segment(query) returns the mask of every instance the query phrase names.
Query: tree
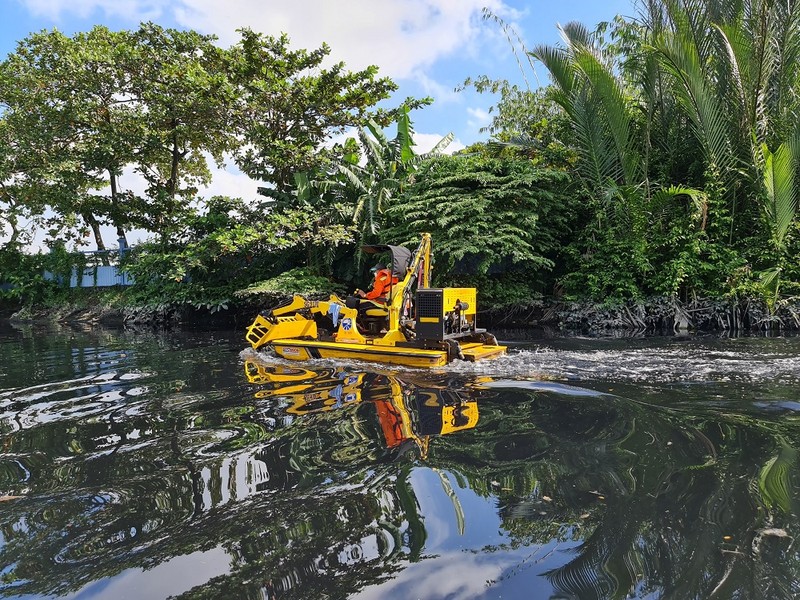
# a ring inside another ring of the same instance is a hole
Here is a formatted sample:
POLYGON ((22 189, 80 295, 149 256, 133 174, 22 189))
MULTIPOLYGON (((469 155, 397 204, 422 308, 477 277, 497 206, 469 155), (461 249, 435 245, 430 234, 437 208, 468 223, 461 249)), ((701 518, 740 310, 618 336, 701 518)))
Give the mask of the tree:
POLYGON ((397 88, 389 78, 377 78, 377 67, 371 66, 359 72, 346 72, 344 63, 338 63, 328 68, 321 67, 331 50, 326 44, 315 50, 290 50, 288 36, 272 37, 244 29, 239 43, 231 49, 230 67, 234 84, 238 86, 237 131, 242 136, 242 144, 236 153, 237 165, 250 177, 268 184, 263 191, 267 196, 286 194, 294 190, 294 174, 318 169, 326 164, 329 154, 322 145, 334 135, 345 131, 346 127, 360 126, 371 114, 383 125, 391 120, 391 112, 376 110, 374 106, 397 88))
POLYGON ((563 45, 536 47, 531 54, 547 67, 556 90, 554 97, 569 117, 579 158, 576 167, 593 203, 577 256, 603 255, 592 267, 582 260, 582 281, 587 270, 608 280, 594 289, 599 293, 630 294, 677 291, 688 296, 690 290, 716 294, 730 292, 734 273, 752 267, 766 285, 776 283, 776 253, 784 232, 790 232, 796 209, 790 176, 798 144, 797 99, 797 57, 800 52, 800 18, 792 3, 652 0, 643 3, 641 18, 635 23, 618 18, 592 32, 573 22, 562 29, 563 45), (664 227, 638 226, 670 214, 679 214, 684 225, 664 227), (769 173, 778 155, 787 166, 769 173), (776 188, 770 184, 774 175, 783 181, 776 188), (774 156, 767 148, 779 148, 774 156))
POLYGON ((14 251, 20 250, 30 239, 30 230, 25 227, 25 223, 39 215, 41 209, 34 210, 33 206, 26 202, 23 180, 25 176, 22 166, 22 160, 16 142, 16 137, 11 130, 11 126, 4 116, 0 116, 0 236, 3 240, 0 249, 14 251))
POLYGON ((358 131, 359 147, 346 155, 335 167, 339 179, 320 186, 325 191, 331 186, 339 184, 344 188, 341 193, 345 197, 349 197, 352 203, 352 219, 360 234, 360 242, 371 243, 382 226, 382 213, 396 194, 402 193, 417 167, 423 160, 439 154, 453 139, 452 133, 441 139, 430 152, 420 155, 414 153, 413 128, 409 113, 410 107, 406 104, 399 109, 396 121, 397 133, 393 139, 389 140, 374 120, 370 120, 365 127, 360 127, 358 131), (363 161, 359 160, 361 156, 359 150, 363 153, 363 161))
MULTIPOLYGON (((62 233, 68 235, 69 223, 74 216, 82 217, 86 226, 97 226, 95 216, 90 207, 89 191, 100 184, 95 174, 84 172, 81 157, 85 147, 78 130, 80 121, 72 84, 74 73, 70 68, 73 46, 70 40, 57 31, 35 34, 19 44, 17 51, 0 65, 0 103, 3 107, 4 131, 9 143, 6 152, 12 166, 3 173, 5 187, 8 194, 13 188, 17 206, 22 202, 30 214, 42 214, 47 206, 63 218, 62 233)), ((97 242, 102 248, 102 239, 97 242)))
POLYGON ((543 289, 544 274, 553 269, 559 246, 568 234, 568 217, 572 209, 567 187, 567 176, 563 172, 536 168, 529 160, 502 160, 473 155, 457 155, 432 158, 422 164, 414 180, 399 197, 393 200, 386 212, 386 239, 399 243, 412 243, 422 230, 431 233, 436 254, 437 281, 439 285, 455 281, 457 271, 461 280, 510 273, 507 289, 497 293, 496 302, 510 304, 511 296, 516 293, 529 300, 533 289, 543 289), (522 281, 524 290, 514 289, 522 281))
POLYGON ((196 197, 198 186, 210 182, 208 155, 219 165, 223 164, 225 153, 235 150, 240 144, 235 127, 234 110, 239 94, 230 74, 229 53, 215 45, 216 37, 203 35, 196 32, 165 29, 147 22, 132 37, 133 45, 124 65, 130 80, 130 95, 142 108, 141 126, 144 134, 138 144, 135 163, 136 169, 146 180, 148 201, 142 224, 164 236, 193 210, 190 204, 196 197))
POLYGON ((36 33, 23 40, 0 69, 0 100, 6 108, 6 119, 12 127, 20 155, 27 158, 25 177, 38 185, 28 188, 46 193, 38 202, 65 218, 75 213, 93 230, 100 251, 105 247, 98 227, 106 221, 116 226, 120 238, 131 225, 166 234, 196 194, 196 183, 209 181, 206 153, 221 163, 223 153, 231 149, 235 136, 230 117, 234 91, 228 82, 223 50, 214 46, 214 37, 163 28, 147 22, 135 32, 112 32, 102 26, 69 38, 57 31, 36 33), (146 200, 119 189, 118 178, 125 168, 135 168, 148 184, 146 200), (107 188, 111 194, 97 193, 107 188))
POLYGON ((662 3, 649 2, 647 6, 653 30, 654 45, 663 68, 672 76, 677 100, 691 121, 693 134, 704 150, 707 177, 719 192, 730 215, 730 240, 745 238, 751 243, 744 250, 750 261, 757 265, 764 291, 772 307, 777 298, 785 246, 784 241, 796 214, 797 197, 794 173, 800 144, 800 122, 798 118, 798 57, 800 53, 800 12, 793 3, 747 1, 734 4, 719 2, 681 4, 668 0, 662 3), (761 212, 763 226, 759 240, 751 235, 756 210, 761 212))

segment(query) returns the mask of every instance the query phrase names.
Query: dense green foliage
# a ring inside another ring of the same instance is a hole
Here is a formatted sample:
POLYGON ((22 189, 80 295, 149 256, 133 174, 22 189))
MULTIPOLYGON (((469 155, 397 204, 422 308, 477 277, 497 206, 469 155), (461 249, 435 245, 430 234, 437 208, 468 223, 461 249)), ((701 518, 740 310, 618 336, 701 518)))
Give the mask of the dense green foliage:
MULTIPOLYGON (((431 101, 408 99, 397 109, 378 108, 397 86, 372 68, 353 73, 340 64, 323 68, 329 49, 291 50, 287 36, 272 38, 245 30, 235 46, 220 49, 211 37, 144 24, 136 31, 111 32, 103 27, 69 38, 55 31, 30 35, 0 66, 0 216, 5 250, 19 251, 37 230, 52 245, 80 245, 92 232, 99 250, 104 249, 100 225, 113 225, 121 238, 132 229, 144 229, 154 236, 127 256, 126 267, 135 276, 135 298, 222 306, 237 291, 297 267, 348 287, 363 285, 367 275, 359 245, 378 242, 415 243, 421 231, 431 231, 438 256, 436 284, 480 285, 484 301, 504 306, 552 292, 602 301, 661 297, 763 297, 771 307, 800 292, 800 232, 797 215, 798 158, 800 154, 800 12, 792 3, 647 0, 635 20, 617 18, 592 30, 573 22, 563 27, 561 44, 527 49, 503 22, 487 13, 514 44, 522 71, 521 83, 476 76, 464 85, 499 97, 485 141, 451 157, 436 157, 453 137, 447 135, 429 156, 415 153, 410 113, 431 101), (208 160, 231 161, 262 186, 258 198, 204 200, 196 192, 210 177, 208 160), (525 69, 539 60, 550 74, 551 85, 531 90, 525 69), (147 185, 141 194, 121 188, 119 176, 132 170, 142 175, 147 185), (342 132, 355 134, 340 143, 329 143, 342 132), (383 130, 394 123, 393 139, 383 130)), ((25 260, 2 276, 24 280, 25 260)))
POLYGON ((569 281, 587 283, 592 295, 629 297, 644 294, 732 294, 756 287, 773 303, 778 299, 787 264, 797 262, 797 256, 788 258, 786 242, 796 216, 797 135, 800 127, 794 108, 799 84, 796 58, 800 43, 799 14, 792 4, 773 2, 681 2, 652 0, 643 4, 641 19, 635 23, 618 19, 592 33, 574 22, 562 28, 563 45, 536 47, 532 53, 551 72, 554 98, 572 123, 572 143, 579 156, 575 171, 592 200, 583 235, 571 248, 577 260, 569 281))
POLYGON ((436 279, 439 285, 480 281, 485 284, 498 277, 512 275, 504 279, 522 284, 523 290, 509 289, 509 298, 495 292, 489 299, 494 305, 529 300, 537 282, 537 274, 552 270, 557 260, 559 250, 569 237, 568 220, 572 202, 566 191, 567 176, 559 171, 537 169, 531 161, 486 158, 478 155, 459 155, 431 159, 420 168, 413 183, 393 203, 385 216, 394 225, 386 231, 386 237, 393 242, 412 244, 420 231, 430 232, 436 244, 436 279))
POLYGON ((204 205, 197 197, 198 187, 210 181, 209 158, 220 164, 232 157, 243 171, 269 188, 285 192, 295 171, 323 163, 327 155, 319 145, 346 127, 362 124, 369 115, 386 125, 393 111, 371 109, 397 87, 389 79, 376 77, 375 67, 356 73, 346 72, 342 64, 321 67, 330 49, 291 51, 286 36, 276 39, 242 30, 240 42, 227 50, 215 45, 215 38, 188 31, 167 30, 148 22, 135 31, 112 32, 102 26, 70 38, 56 31, 31 34, 0 66, 0 135, 5 142, 0 155, 0 173, 3 222, 11 232, 10 245, 25 242, 19 223, 22 217, 37 220, 39 226, 51 225, 49 240, 75 241, 91 229, 100 251, 105 245, 99 230, 101 224, 114 225, 122 238, 132 228, 144 229, 166 240, 179 233, 204 205), (120 175, 132 170, 144 179, 144 193, 121 189, 120 175))

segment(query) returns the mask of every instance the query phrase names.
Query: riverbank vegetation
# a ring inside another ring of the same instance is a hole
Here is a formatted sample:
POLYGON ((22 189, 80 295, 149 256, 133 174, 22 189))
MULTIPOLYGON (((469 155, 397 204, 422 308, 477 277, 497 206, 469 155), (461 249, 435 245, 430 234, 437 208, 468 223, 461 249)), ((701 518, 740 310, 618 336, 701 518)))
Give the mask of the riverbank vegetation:
MULTIPOLYGON (((152 237, 125 254, 121 265, 136 281, 119 302, 140 306, 189 305, 224 311, 277 281, 294 290, 309 276, 320 293, 363 286, 369 275, 358 246, 374 242, 414 244, 422 230, 434 234, 437 285, 476 285, 483 307, 505 310, 530 306, 547 299, 622 306, 673 305, 673 325, 692 318, 685 308, 705 297, 729 306, 764 305, 766 317, 753 320, 763 326, 797 326, 784 310, 800 297, 800 223, 797 216, 798 159, 800 152, 800 11, 792 3, 649 0, 639 3, 637 17, 599 24, 594 31, 573 22, 561 28, 562 42, 555 46, 516 47, 518 54, 545 66, 551 83, 535 90, 523 84, 477 75, 464 84, 498 97, 486 141, 445 157, 449 135, 428 155, 415 154, 411 114, 430 101, 414 98, 387 109, 387 99, 397 86, 372 68, 353 73, 341 64, 323 68, 329 49, 292 50, 289 40, 242 31, 236 45, 221 49, 211 37, 144 24, 136 31, 113 32, 101 27, 68 38, 55 31, 32 34, 0 66, 0 222, 7 232, 0 255, 1 296, 27 303, 58 302, 65 291, 41 278, 42 271, 67 272, 80 255, 65 252, 92 236, 98 250, 107 249, 99 225, 112 225, 122 241, 131 230, 148 231, 152 237), (197 189, 210 178, 209 161, 231 163, 262 185, 258 198, 197 197, 197 189), (52 253, 32 256, 23 251, 33 230, 43 233, 52 253), (119 177, 132 171, 144 178, 144 190, 122 189, 119 177)), ((486 20, 510 30, 489 12, 486 20)))

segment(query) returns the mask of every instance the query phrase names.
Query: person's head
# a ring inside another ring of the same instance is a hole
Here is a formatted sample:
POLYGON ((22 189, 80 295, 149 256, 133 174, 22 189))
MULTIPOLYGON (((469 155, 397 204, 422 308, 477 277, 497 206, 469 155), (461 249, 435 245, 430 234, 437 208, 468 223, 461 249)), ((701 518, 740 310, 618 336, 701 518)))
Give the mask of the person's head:
POLYGON ((384 269, 386 269, 386 265, 382 263, 378 263, 372 267, 371 271, 373 274, 384 269))

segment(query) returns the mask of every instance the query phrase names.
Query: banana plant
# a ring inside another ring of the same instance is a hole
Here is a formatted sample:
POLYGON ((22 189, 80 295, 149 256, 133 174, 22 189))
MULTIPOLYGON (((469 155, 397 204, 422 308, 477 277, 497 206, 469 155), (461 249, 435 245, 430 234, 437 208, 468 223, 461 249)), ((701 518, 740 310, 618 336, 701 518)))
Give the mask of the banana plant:
POLYGON ((349 153, 335 167, 336 178, 318 184, 321 190, 328 191, 339 186, 339 195, 351 199, 353 222, 361 233, 362 241, 368 241, 378 233, 382 226, 382 214, 392 197, 403 190, 410 176, 422 160, 441 153, 453 140, 452 132, 443 137, 430 152, 419 154, 414 153, 413 129, 408 106, 403 106, 399 111, 396 136, 389 140, 377 123, 371 120, 358 130, 358 139, 361 155, 349 153))

